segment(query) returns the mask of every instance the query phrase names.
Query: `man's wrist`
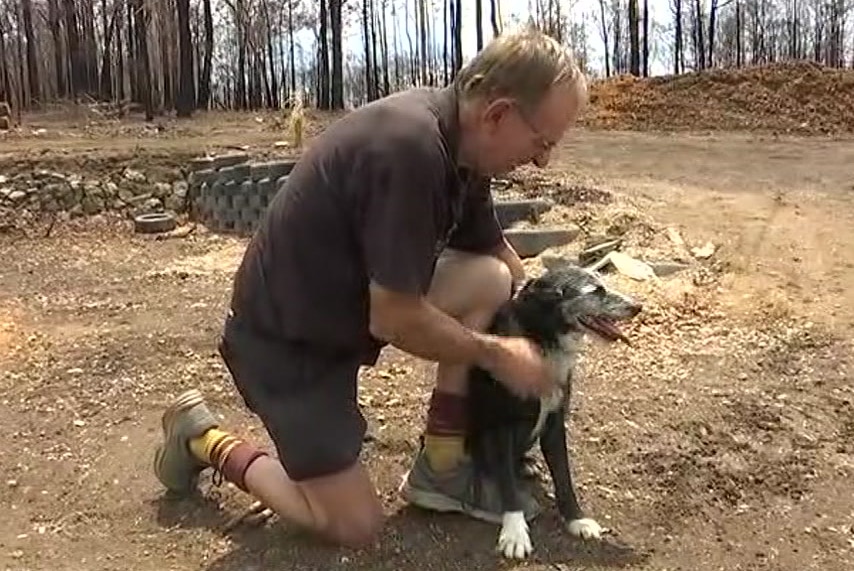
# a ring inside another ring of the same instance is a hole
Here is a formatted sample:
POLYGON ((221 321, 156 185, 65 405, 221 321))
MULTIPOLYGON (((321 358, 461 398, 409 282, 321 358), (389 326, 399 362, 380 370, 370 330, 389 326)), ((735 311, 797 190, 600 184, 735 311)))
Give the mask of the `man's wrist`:
POLYGON ((487 370, 492 370, 497 359, 497 355, 500 350, 500 345, 496 336, 484 333, 473 332, 477 346, 474 363, 478 367, 487 370))

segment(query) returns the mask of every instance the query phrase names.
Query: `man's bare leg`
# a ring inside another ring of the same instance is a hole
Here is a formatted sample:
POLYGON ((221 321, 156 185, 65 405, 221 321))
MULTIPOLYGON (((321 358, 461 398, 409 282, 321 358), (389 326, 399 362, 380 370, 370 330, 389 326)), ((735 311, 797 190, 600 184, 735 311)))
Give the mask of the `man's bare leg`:
POLYGON ((226 479, 255 497, 285 520, 342 545, 357 547, 372 541, 381 528, 383 520, 382 507, 368 474, 358 463, 336 474, 299 482, 291 481, 281 463, 254 446, 218 428, 216 420, 205 404, 201 393, 192 389, 179 396, 165 412, 163 418, 165 441, 158 449, 155 458, 155 472, 163 484, 174 493, 191 493, 195 485, 200 471, 209 466, 220 471, 226 479))
MULTIPOLYGON (((439 259, 428 296, 429 300, 441 310, 456 318, 464 325, 478 331, 485 331, 499 307, 508 300, 511 292, 511 274, 505 263, 492 256, 470 254, 448 249, 439 259)), ((437 472, 448 472, 454 468, 463 456, 463 432, 465 420, 465 401, 467 394, 468 366, 439 364, 437 368, 435 388, 431 396, 425 440, 426 454, 431 467, 437 472)))
MULTIPOLYGON (((410 504, 432 510, 464 513, 472 517, 500 524, 502 516, 497 489, 491 482, 482 481, 475 487, 473 468, 464 453, 464 432, 465 428, 468 367, 439 365, 437 370, 436 385, 431 396, 423 449, 418 452, 412 468, 402 482, 401 493, 410 504)), ((470 327, 483 331, 487 328, 499 307, 508 300, 511 294, 511 276, 508 266, 497 258, 449 251, 440 259, 429 294, 432 303, 470 327)), ((540 507, 532 494, 526 494, 523 501, 526 518, 531 519, 540 512, 540 507)))

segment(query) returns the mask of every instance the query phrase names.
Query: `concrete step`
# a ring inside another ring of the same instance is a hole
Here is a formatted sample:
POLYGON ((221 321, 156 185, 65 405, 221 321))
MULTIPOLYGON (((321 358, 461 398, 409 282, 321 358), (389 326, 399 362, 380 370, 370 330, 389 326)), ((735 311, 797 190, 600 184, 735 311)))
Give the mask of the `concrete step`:
POLYGON ((516 222, 525 220, 534 223, 538 222, 541 214, 545 213, 552 207, 552 203, 546 200, 534 199, 529 200, 523 199, 517 200, 495 201, 495 208, 497 217, 502 228, 508 228, 516 222))
POLYGON ((535 257, 548 248, 560 246, 570 243, 579 235, 581 229, 573 225, 562 227, 523 229, 507 229, 504 233, 507 239, 522 258, 535 257))

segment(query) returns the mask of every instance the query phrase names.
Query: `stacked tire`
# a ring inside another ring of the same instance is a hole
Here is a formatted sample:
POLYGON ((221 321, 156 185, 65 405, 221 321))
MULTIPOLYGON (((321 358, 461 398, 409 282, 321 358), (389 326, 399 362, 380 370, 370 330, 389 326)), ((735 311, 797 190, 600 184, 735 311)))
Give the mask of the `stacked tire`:
POLYGON ((215 169, 206 169, 195 171, 192 176, 191 191, 198 197, 193 202, 199 220, 213 232, 249 235, 253 233, 265 214, 268 206, 294 166, 294 161, 277 161, 266 163, 251 164, 245 163, 234 163, 215 169))

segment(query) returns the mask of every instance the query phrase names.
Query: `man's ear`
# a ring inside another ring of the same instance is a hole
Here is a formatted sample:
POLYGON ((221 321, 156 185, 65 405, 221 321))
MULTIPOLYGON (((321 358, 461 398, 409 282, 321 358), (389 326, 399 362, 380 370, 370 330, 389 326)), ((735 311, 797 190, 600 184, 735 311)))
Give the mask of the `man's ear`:
POLYGON ((512 109, 513 103, 510 99, 504 98, 498 98, 490 101, 483 107, 482 118, 485 124, 493 126, 497 126, 507 115, 512 109))

